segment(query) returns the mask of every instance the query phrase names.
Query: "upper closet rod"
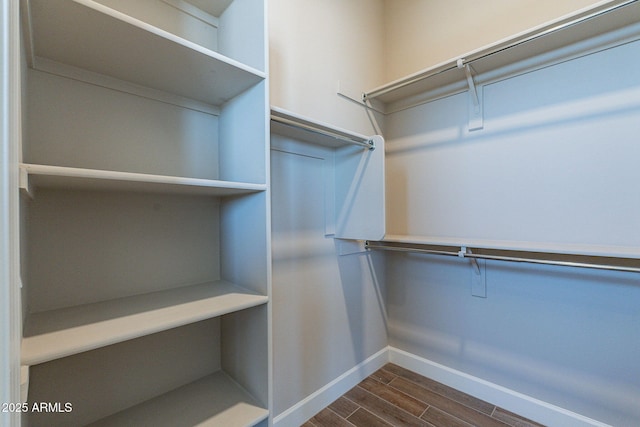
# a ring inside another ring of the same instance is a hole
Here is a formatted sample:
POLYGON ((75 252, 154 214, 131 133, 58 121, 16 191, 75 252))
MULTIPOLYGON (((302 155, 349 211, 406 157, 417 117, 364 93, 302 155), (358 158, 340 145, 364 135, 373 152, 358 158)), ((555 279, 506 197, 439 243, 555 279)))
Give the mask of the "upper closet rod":
POLYGON ((600 264, 577 262, 550 260, 531 258, 471 253, 466 247, 462 247, 458 252, 414 247, 418 245, 406 246, 390 245, 385 242, 378 242, 366 241, 365 248, 371 250, 376 249, 383 250, 432 254, 465 258, 516 262, 538 264, 595 269, 626 272, 640 273, 640 268, 605 264, 600 264))
POLYGON ((287 120, 279 117, 272 116, 271 119, 281 124, 292 127, 303 129, 309 132, 339 140, 346 143, 351 144, 357 145, 371 149, 375 148, 373 141, 368 139, 363 141, 359 140, 352 139, 341 135, 333 133, 296 122, 287 120))
POLYGON ((344 143, 358 145, 367 148, 371 150, 375 149, 375 144, 372 138, 349 131, 341 129, 331 125, 305 117, 277 107, 271 106, 271 120, 289 127, 300 129, 327 138, 335 139, 344 143))
POLYGON ((477 52, 466 55, 462 58, 455 60, 451 63, 447 63, 427 70, 422 73, 417 74, 398 81, 376 90, 366 93, 362 93, 363 101, 381 96, 388 93, 442 73, 454 70, 460 68, 457 62, 461 59, 464 64, 471 64, 474 62, 506 50, 554 33, 613 11, 638 1, 639 0, 627 0, 597 11, 545 29, 540 30, 522 38, 513 41, 505 45, 500 44, 495 46, 489 50, 481 50, 477 52))

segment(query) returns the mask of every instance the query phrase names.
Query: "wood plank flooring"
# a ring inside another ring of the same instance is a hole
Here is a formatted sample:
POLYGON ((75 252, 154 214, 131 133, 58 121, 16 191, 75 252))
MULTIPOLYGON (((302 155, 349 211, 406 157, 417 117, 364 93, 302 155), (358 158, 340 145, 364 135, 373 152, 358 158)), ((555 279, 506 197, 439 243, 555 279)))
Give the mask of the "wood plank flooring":
POLYGON ((388 427, 392 426, 449 427, 541 427, 541 425, 471 396, 393 364, 387 364, 306 422, 302 427, 388 427))

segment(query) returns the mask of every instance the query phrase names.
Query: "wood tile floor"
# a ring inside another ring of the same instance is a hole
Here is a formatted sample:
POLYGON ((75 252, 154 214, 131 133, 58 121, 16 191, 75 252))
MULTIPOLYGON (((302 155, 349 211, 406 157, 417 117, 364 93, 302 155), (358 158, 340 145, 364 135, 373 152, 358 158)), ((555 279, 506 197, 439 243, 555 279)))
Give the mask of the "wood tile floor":
POLYGON ((387 364, 306 422, 302 427, 387 427, 391 426, 456 427, 532 427, 541 425, 471 396, 429 379, 393 364, 387 364))

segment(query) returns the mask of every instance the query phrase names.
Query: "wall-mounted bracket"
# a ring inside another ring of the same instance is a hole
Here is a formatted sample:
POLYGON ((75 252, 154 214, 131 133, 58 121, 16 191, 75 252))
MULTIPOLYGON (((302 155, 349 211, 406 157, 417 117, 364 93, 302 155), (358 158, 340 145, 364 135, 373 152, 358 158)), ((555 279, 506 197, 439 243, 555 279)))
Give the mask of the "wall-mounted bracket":
POLYGON ((34 198, 34 193, 30 183, 28 170, 25 167, 21 166, 19 170, 19 187, 22 192, 27 195, 32 199, 34 198))
MULTIPOLYGON (((467 254, 472 254, 471 249, 467 248, 466 246, 462 246, 459 252, 458 251, 458 256, 462 258, 465 258, 467 254)), ((474 258, 469 258, 476 274, 481 274, 480 269, 480 268, 476 259, 474 258)))
POLYGON ((486 298, 486 260, 478 260, 468 256, 472 254, 472 250, 463 245, 458 253, 458 257, 467 258, 470 260, 472 265, 471 276, 471 290, 472 296, 486 298))
POLYGON ((477 87, 473 77, 471 66, 461 58, 457 60, 457 68, 461 69, 464 71, 469 89, 469 131, 483 129, 483 109, 482 86, 477 87))
POLYGON ((21 374, 20 385, 21 402, 27 402, 28 398, 29 385, 29 381, 30 367, 27 365, 21 365, 20 376, 21 374))

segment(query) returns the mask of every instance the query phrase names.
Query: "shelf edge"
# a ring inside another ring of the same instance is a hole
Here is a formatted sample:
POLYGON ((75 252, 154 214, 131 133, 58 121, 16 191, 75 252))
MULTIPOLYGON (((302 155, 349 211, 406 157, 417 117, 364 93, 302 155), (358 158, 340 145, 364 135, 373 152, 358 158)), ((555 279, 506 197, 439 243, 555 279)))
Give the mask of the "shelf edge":
POLYGON ((29 322, 34 320, 39 323, 31 329, 38 329, 38 324, 64 323, 70 316, 77 317, 78 313, 90 313, 87 323, 79 325, 72 325, 56 330, 43 332, 22 338, 22 365, 34 365, 76 354, 193 323, 265 304, 270 300, 268 296, 251 293, 245 289, 225 281, 217 281, 207 283, 111 300, 73 307, 33 314, 27 317, 25 330, 30 329, 29 322), (185 301, 178 298, 173 305, 166 306, 166 299, 173 299, 189 291, 199 295, 206 286, 209 291, 217 291, 219 287, 224 287, 224 291, 219 295, 207 295, 185 301), (235 294, 243 294, 240 301, 220 301, 225 298, 230 298, 235 294), (149 304, 148 299, 154 296, 157 307, 149 304), (98 316, 90 317, 101 309, 103 320, 98 316), (118 315, 113 315, 114 310, 118 315))
POLYGON ((184 421, 184 416, 194 418, 192 422, 197 422, 199 426, 228 425, 235 425, 252 426, 269 417, 269 410, 260 405, 252 395, 245 390, 231 377, 225 371, 218 371, 214 373, 150 399, 137 405, 108 416, 88 425, 92 427, 105 427, 122 425, 123 420, 137 425, 144 424, 158 425, 157 422, 175 422, 177 417, 184 421), (161 412, 163 408, 170 408, 176 414, 167 416, 161 412), (211 414, 210 410, 217 410, 216 414, 211 414))
POLYGON ((91 0, 70 0, 83 6, 101 13, 104 15, 141 29, 149 33, 166 40, 182 46, 191 50, 205 55, 254 75, 263 79, 266 78, 266 73, 243 63, 226 56, 220 53, 204 47, 198 44, 126 14, 117 10, 91 0))
MULTIPOLYGON (((266 191, 266 184, 259 184, 231 181, 216 180, 138 173, 79 168, 25 163, 20 163, 19 167, 23 175, 26 174, 28 178, 35 177, 57 177, 80 181, 85 180, 104 184, 108 187, 110 183, 122 183, 121 187, 126 187, 127 183, 153 186, 158 185, 165 185, 185 189, 205 189, 236 190, 243 192, 257 192, 266 191)), ((27 187, 26 182, 22 187, 27 187)))

